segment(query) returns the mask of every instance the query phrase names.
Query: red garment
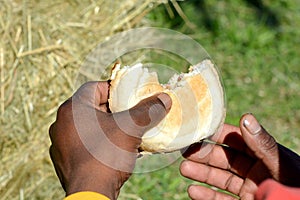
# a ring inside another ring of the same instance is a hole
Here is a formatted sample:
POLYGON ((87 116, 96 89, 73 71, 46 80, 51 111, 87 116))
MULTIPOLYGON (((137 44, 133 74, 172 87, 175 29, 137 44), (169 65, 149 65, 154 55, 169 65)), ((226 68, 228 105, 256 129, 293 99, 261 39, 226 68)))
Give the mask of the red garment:
POLYGON ((294 188, 286 186, 283 185, 273 180, 269 179, 260 184, 260 185, 257 192, 256 191, 255 199, 258 200, 300 200, 300 188, 294 188))

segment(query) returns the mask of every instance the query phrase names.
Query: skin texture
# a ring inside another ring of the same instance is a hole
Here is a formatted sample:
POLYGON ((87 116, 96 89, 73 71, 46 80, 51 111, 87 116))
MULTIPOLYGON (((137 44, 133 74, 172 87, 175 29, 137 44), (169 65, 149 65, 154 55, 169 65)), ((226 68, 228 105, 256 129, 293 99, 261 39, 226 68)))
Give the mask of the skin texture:
MULTIPOLYGON (((113 114, 109 112, 107 104, 109 91, 109 82, 88 82, 78 89, 76 93, 59 107, 56 120, 51 126, 49 132, 52 144, 50 148, 50 155, 60 181, 67 195, 82 191, 94 191, 105 195, 111 199, 116 199, 123 184, 130 177, 135 164, 142 135, 150 128, 158 124, 170 109, 172 103, 170 98, 167 94, 161 93, 145 99, 129 110, 113 114)), ((297 154, 277 143, 273 137, 269 135, 251 114, 242 116, 239 127, 225 124, 222 130, 210 138, 216 144, 208 143, 200 143, 190 146, 182 155, 188 159, 183 161, 180 167, 181 174, 186 177, 197 181, 206 183, 237 195, 244 200, 253 199, 260 183, 270 178, 283 184, 294 187, 300 187, 300 159, 297 154)), ((193 185, 188 188, 188 195, 193 199, 234 199, 233 197, 215 190, 197 185, 193 185)))
MULTIPOLYGON (((199 182, 206 183, 213 186, 230 192, 238 196, 243 200, 250 200, 254 199, 257 190, 260 183, 269 178, 277 181, 285 185, 296 187, 300 187, 300 158, 297 154, 277 143, 273 137, 261 126, 252 114, 246 114, 241 118, 239 127, 225 124, 221 132, 209 138, 216 144, 209 144, 199 143, 191 146, 182 154, 187 159, 181 163, 180 170, 181 174, 188 178, 199 182), (202 153, 209 150, 207 155, 202 153)), ((214 199, 235 199, 234 197, 200 185, 191 185, 188 189, 188 194, 191 199, 203 199, 207 200, 214 199)))
POLYGON ((51 126, 49 132, 52 144, 50 148, 50 155, 60 181, 67 195, 82 191, 94 191, 105 195, 111 199, 116 199, 123 184, 130 176, 134 167, 136 159, 138 155, 138 148, 141 142, 141 137, 145 131, 159 123, 170 109, 171 105, 171 99, 167 94, 161 93, 148 98, 144 100, 129 110, 113 114, 109 112, 107 106, 109 90, 109 82, 88 82, 80 87, 76 93, 59 107, 56 120, 51 126))

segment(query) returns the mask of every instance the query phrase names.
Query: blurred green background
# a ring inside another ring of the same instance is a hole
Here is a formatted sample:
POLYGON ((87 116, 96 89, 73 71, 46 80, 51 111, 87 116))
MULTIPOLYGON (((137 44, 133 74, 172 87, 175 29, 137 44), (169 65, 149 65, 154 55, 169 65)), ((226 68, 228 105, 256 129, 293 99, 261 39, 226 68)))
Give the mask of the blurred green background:
MULTIPOLYGON (((0 109, 1 113, 0 144, 0 199, 61 199, 64 195, 54 171, 48 155, 49 140, 47 132, 49 126, 55 118, 55 113, 59 105, 72 94, 74 87, 74 80, 83 60, 89 51, 108 36, 120 31, 143 26, 151 26, 169 28, 186 34, 198 41, 207 51, 220 70, 225 88, 227 103, 227 115, 226 122, 237 125, 241 115, 247 112, 253 113, 270 133, 281 143, 299 153, 300 149, 300 65, 300 28, 300 5, 298 1, 286 0, 273 1, 269 0, 190 0, 182 1, 144 0, 94 1, 90 0, 76 1, 67 1, 55 0, 51 2, 28 0, 5 0, 0 2, 0 54, 1 82, 0 109)), ((133 175, 121 191, 120 199, 188 199, 186 189, 190 181, 180 176, 178 169, 181 158, 173 164, 163 169, 149 173, 133 175)))

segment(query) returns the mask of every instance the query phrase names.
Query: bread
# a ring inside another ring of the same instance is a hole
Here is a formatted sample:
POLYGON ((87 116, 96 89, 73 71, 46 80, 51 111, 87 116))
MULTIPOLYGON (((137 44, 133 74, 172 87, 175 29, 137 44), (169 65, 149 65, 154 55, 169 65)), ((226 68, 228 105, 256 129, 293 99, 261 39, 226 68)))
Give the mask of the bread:
POLYGON ((223 90, 219 76, 213 64, 209 59, 204 61, 190 68, 188 73, 177 74, 172 77, 167 84, 160 84, 156 72, 151 72, 141 64, 138 64, 131 67, 127 66, 120 68, 120 64, 117 64, 113 70, 111 76, 109 105, 111 112, 118 112, 129 109, 135 105, 141 100, 157 93, 164 92, 168 94, 172 100, 172 106, 166 117, 155 127, 147 131, 142 138, 142 142, 140 147, 142 151, 154 153, 171 152, 185 147, 210 136, 215 133, 223 122, 225 117, 225 107, 223 90))

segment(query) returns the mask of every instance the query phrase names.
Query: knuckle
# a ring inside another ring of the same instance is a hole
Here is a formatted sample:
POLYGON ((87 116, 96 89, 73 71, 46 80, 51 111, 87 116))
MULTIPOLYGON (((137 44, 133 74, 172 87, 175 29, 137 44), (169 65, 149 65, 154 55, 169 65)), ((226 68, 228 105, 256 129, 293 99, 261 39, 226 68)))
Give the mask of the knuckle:
POLYGON ((151 127, 157 124, 166 114, 166 113, 163 106, 160 103, 156 102, 145 102, 143 106, 140 107, 140 110, 136 110, 138 111, 134 113, 133 117, 139 126, 140 125, 146 127, 151 127))
POLYGON ((88 81, 90 82, 86 82, 80 86, 78 90, 77 90, 75 94, 78 95, 82 96, 83 94, 83 96, 87 94, 85 93, 90 93, 91 91, 92 90, 96 88, 97 84, 97 82, 93 81, 88 81))
POLYGON ((149 116, 153 119, 157 119, 157 118, 159 119, 165 116, 166 114, 164 107, 161 104, 157 103, 158 104, 154 104, 150 106, 149 111, 149 116))
POLYGON ((54 134, 55 124, 54 122, 52 125, 51 123, 51 126, 49 128, 49 136, 51 141, 53 141, 54 134))
POLYGON ((229 190, 227 189, 231 186, 233 178, 234 178, 234 174, 232 173, 231 172, 225 183, 224 188, 227 192, 229 190))
MULTIPOLYGON (((263 136, 262 139, 259 140, 260 145, 266 153, 267 152, 272 152, 276 150, 277 148, 277 144, 275 138, 268 134, 260 134, 263 136)), ((265 132, 264 129, 263 132, 265 132)))
POLYGON ((61 106, 60 105, 57 112, 57 116, 58 118, 60 117, 64 117, 68 116, 72 109, 72 105, 71 100, 69 100, 65 101, 61 106))
POLYGON ((80 89, 86 90, 85 89, 90 87, 94 85, 95 85, 96 82, 94 81, 90 81, 86 82, 80 86, 80 89))

